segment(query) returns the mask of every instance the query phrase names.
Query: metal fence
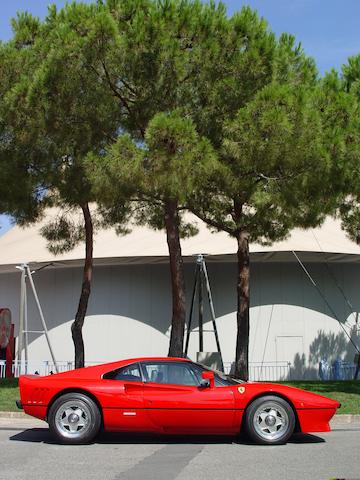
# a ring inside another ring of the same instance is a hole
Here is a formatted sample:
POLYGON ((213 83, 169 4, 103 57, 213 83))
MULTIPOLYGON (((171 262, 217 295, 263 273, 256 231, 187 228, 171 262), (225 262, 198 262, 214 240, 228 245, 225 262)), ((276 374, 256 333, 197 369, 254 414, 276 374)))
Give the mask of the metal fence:
POLYGON ((291 372, 291 362, 271 362, 263 363, 259 362, 249 363, 249 379, 253 381, 273 381, 290 380, 291 372))
POLYGON ((4 360, 0 360, 0 378, 5 378, 6 365, 6 361, 4 360))
MULTIPOLYGON (((290 363, 286 362, 274 362, 262 363, 249 363, 249 378, 253 381, 273 381, 289 379, 290 363)), ((41 362, 22 362, 13 361, 13 373, 16 378, 21 374, 31 374, 48 375, 56 372, 54 362, 46 360, 41 362)), ((57 361, 58 372, 64 372, 74 369, 74 361, 57 361)), ((233 364, 229 362, 224 364, 224 370, 227 374, 231 373, 233 364)), ((5 360, 0 365, 0 378, 5 378, 5 360)), ((101 361, 91 361, 84 364, 88 366, 105 363, 101 361)))
MULTIPOLYGON (((22 374, 29 374, 48 375, 56 373, 56 369, 54 364, 52 361, 46 360, 47 361, 31 362, 27 362, 23 361, 21 362, 14 361, 12 369, 14 376, 17 377, 22 374)), ((59 373, 71 370, 75 368, 73 361, 57 361, 57 369, 59 373)), ((99 361, 91 361, 89 362, 85 362, 85 366, 89 366, 103 363, 105 362, 99 361)))
POLYGON ((333 380, 353 380, 355 375, 357 366, 353 363, 346 362, 342 362, 339 371, 336 367, 332 366, 330 370, 330 379, 333 380))
MULTIPOLYGON (((249 380, 254 381, 274 381, 297 380, 302 380, 299 378, 292 378, 292 364, 289 362, 249 362, 249 380)), ((21 374, 31 374, 48 375, 52 373, 57 373, 53 361, 25 362, 20 363, 14 360, 12 368, 14 376, 17 377, 21 374)), ((353 380, 356 370, 356 365, 352 363, 342 362, 340 368, 335 368, 333 365, 329 366, 327 377, 323 380, 353 380)), ((58 372, 64 372, 74 369, 74 361, 57 361, 58 372)), ((224 362, 224 370, 227 375, 233 373, 234 364, 230 362, 224 362)), ((0 378, 5 378, 6 368, 6 360, 0 360, 0 378)), ((89 366, 104 363, 103 361, 90 361, 85 363, 85 366, 89 366)))
MULTIPOLYGON (((277 362, 249 362, 249 380, 254 381, 272 381, 289 380, 291 375, 291 362, 277 362)), ((224 370, 226 374, 232 374, 234 370, 234 363, 228 362, 224 362, 224 370)))

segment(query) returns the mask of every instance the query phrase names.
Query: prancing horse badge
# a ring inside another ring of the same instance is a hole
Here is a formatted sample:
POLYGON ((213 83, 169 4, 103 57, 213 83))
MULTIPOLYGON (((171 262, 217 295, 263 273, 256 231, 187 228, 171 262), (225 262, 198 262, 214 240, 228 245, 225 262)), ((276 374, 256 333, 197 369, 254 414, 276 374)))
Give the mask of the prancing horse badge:
POLYGON ((241 386, 242 387, 238 387, 238 390, 240 394, 243 394, 245 391, 245 387, 241 386))

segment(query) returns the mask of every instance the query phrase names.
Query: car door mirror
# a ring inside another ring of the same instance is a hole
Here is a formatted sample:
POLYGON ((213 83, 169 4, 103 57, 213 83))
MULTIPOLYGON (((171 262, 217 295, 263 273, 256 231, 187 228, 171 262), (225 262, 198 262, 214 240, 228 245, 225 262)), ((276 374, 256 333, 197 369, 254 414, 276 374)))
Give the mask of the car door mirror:
POLYGON ((210 386, 210 380, 208 379, 202 379, 200 383, 200 388, 209 388, 210 386))
POLYGON ((209 388, 211 388, 215 386, 215 377, 213 372, 209 371, 203 371, 202 373, 202 377, 201 386, 211 387, 209 388), (204 386, 203 384, 204 381, 204 386))

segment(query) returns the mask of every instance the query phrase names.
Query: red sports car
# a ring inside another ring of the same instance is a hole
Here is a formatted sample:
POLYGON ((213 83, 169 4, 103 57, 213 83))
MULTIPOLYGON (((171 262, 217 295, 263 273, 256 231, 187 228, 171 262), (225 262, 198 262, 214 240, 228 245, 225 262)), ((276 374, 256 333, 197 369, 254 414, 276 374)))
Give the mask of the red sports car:
POLYGON ((237 435, 243 430, 258 444, 284 444, 294 432, 324 432, 330 430, 329 422, 340 405, 337 401, 289 386, 267 383, 240 382, 213 371, 204 366, 182 358, 136 358, 85 368, 48 376, 26 375, 19 377, 21 400, 16 403, 28 414, 47 421, 51 431, 60 442, 71 444, 91 442, 101 429, 114 432, 150 432, 168 434, 206 434, 237 435))

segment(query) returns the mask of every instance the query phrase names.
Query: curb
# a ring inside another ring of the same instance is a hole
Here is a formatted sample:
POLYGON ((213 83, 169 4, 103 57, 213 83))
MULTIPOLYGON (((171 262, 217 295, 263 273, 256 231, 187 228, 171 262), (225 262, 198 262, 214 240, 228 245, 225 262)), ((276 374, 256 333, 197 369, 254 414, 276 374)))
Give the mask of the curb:
MULTIPOLYGON (((360 424, 360 414, 338 414, 333 417, 331 421, 331 425, 357 424, 360 424)), ((27 415, 23 412, 15 412, 0 411, 0 419, 30 419, 34 417, 27 415)))
POLYGON ((26 419, 32 418, 23 412, 14 412, 0 411, 0 419, 26 419))
POLYGON ((333 418, 330 423, 333 425, 354 424, 360 424, 360 415, 358 414, 338 414, 333 417, 333 418))

